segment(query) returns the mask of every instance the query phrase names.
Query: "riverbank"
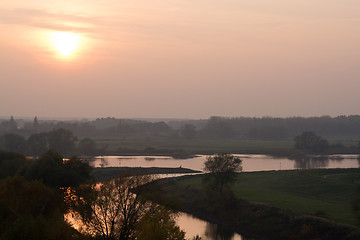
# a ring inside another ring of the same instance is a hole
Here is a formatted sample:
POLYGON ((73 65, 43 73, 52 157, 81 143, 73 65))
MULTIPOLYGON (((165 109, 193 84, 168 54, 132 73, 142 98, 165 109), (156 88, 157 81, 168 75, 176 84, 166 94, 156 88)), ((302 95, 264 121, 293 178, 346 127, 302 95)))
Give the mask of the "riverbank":
POLYGON ((161 180, 157 182, 156 190, 150 198, 162 204, 193 215, 208 221, 224 225, 232 230, 240 233, 246 237, 261 239, 360 239, 360 229, 350 224, 356 224, 355 217, 352 213, 350 203, 355 193, 355 189, 360 180, 360 169, 322 169, 320 170, 244 173, 238 174, 238 181, 233 187, 236 199, 230 193, 219 195, 209 192, 202 188, 201 181, 201 176, 192 176, 180 178, 176 181, 170 180, 161 180))
POLYGON ((191 169, 179 167, 180 168, 168 168, 152 167, 148 168, 142 167, 105 167, 103 168, 94 168, 91 173, 97 182, 120 177, 122 175, 131 175, 144 174, 148 175, 153 174, 189 174, 200 173, 200 171, 196 171, 191 169))

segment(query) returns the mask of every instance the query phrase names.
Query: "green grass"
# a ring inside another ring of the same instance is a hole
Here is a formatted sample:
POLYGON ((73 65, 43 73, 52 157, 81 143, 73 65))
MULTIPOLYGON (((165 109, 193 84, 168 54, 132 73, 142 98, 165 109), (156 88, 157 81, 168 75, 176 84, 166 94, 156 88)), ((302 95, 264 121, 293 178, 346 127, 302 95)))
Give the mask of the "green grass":
MULTIPOLYGON (((260 172, 246 173, 240 173, 237 177, 237 181, 232 187, 235 195, 239 198, 254 202, 260 202, 268 205, 293 211, 299 213, 303 213, 313 215, 319 214, 337 222, 354 225, 358 224, 351 208, 351 201, 355 198, 357 186, 360 184, 360 169, 320 169, 318 170, 305 170, 260 172)), ((188 179, 181 180, 180 183, 198 187, 202 187, 201 180, 201 176, 196 176, 188 179)))
POLYGON ((276 151, 291 150, 294 148, 294 143, 293 139, 275 140, 264 140, 232 139, 193 139, 189 140, 180 138, 171 138, 173 137, 159 135, 159 136, 139 134, 131 134, 133 135, 121 136, 102 135, 92 136, 80 136, 80 138, 89 137, 95 140, 98 146, 108 145, 107 151, 115 151, 120 147, 141 151, 148 147, 151 147, 159 149, 181 149, 187 152, 196 154, 203 153, 232 152, 230 153, 267 153, 276 151))

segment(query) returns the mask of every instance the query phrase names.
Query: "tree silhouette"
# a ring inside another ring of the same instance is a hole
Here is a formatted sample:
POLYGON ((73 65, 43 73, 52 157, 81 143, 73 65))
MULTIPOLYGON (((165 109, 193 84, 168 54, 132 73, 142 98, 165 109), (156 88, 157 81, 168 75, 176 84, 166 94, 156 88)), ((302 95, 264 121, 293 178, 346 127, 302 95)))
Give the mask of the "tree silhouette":
POLYGON ((209 175, 210 179, 218 189, 222 192, 224 186, 235 181, 236 177, 236 172, 242 172, 242 161, 241 159, 230 154, 216 154, 216 155, 208 157, 204 164, 204 171, 210 173, 209 175))
POLYGON ((184 138, 189 139, 193 139, 196 135, 196 127, 192 124, 185 124, 181 129, 181 134, 184 138))
POLYGON ((25 152, 27 148, 27 143, 25 138, 19 135, 11 133, 9 133, 4 135, 3 134, 2 140, 4 148, 6 151, 22 153, 26 153, 25 152))
POLYGON ((47 133, 49 148, 57 152, 61 155, 66 156, 74 147, 77 139, 70 130, 68 130, 60 128, 61 129, 56 129, 51 131, 47 133))
POLYGON ((302 133, 302 134, 295 137, 295 148, 315 153, 324 153, 329 147, 329 142, 317 135, 313 132, 309 131, 307 131, 302 133))
POLYGON ((49 147, 48 145, 48 141, 47 134, 45 133, 40 133, 36 134, 33 134, 29 137, 27 141, 28 143, 28 149, 29 153, 33 156, 39 156, 43 153, 47 151, 49 147))
POLYGON ((131 177, 121 177, 117 179, 104 182, 98 185, 81 185, 76 190, 75 196, 72 200, 72 209, 75 215, 75 218, 82 222, 84 231, 89 233, 94 236, 107 240, 120 240, 135 239, 135 230, 139 222, 151 208, 150 203, 146 204, 142 199, 142 188, 138 190, 136 194, 131 192, 132 189, 148 182, 149 178, 145 176, 133 176, 131 177))

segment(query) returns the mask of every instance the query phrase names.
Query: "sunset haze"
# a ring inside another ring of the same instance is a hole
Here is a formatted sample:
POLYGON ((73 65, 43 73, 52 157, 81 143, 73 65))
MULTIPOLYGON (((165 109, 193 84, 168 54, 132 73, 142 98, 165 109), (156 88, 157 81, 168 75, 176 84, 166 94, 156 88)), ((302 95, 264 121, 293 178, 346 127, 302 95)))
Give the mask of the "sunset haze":
POLYGON ((0 116, 80 117, 161 118, 207 118, 211 116, 310 116, 359 114, 360 90, 360 2, 356 0, 315 0, 311 1, 297 0, 226 0, 222 1, 204 0, 191 1, 187 0, 149 1, 144 0, 104 1, 47 1, 43 0, 25 1, 14 0, 0 2, 0 116))

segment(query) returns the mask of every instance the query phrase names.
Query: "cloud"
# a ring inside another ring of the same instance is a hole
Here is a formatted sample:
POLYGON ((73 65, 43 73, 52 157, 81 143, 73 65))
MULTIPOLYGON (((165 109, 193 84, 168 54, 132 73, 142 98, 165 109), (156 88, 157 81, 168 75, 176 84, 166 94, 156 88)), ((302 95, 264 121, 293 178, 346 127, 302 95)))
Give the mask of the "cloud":
POLYGON ((101 27, 106 25, 106 19, 99 17, 94 17, 77 15, 60 13, 51 12, 46 10, 38 9, 26 9, 22 8, 8 9, 0 9, 0 23, 5 24, 13 24, 27 26, 37 28, 53 30, 60 31, 73 31, 87 33, 92 33, 96 31, 101 27))

